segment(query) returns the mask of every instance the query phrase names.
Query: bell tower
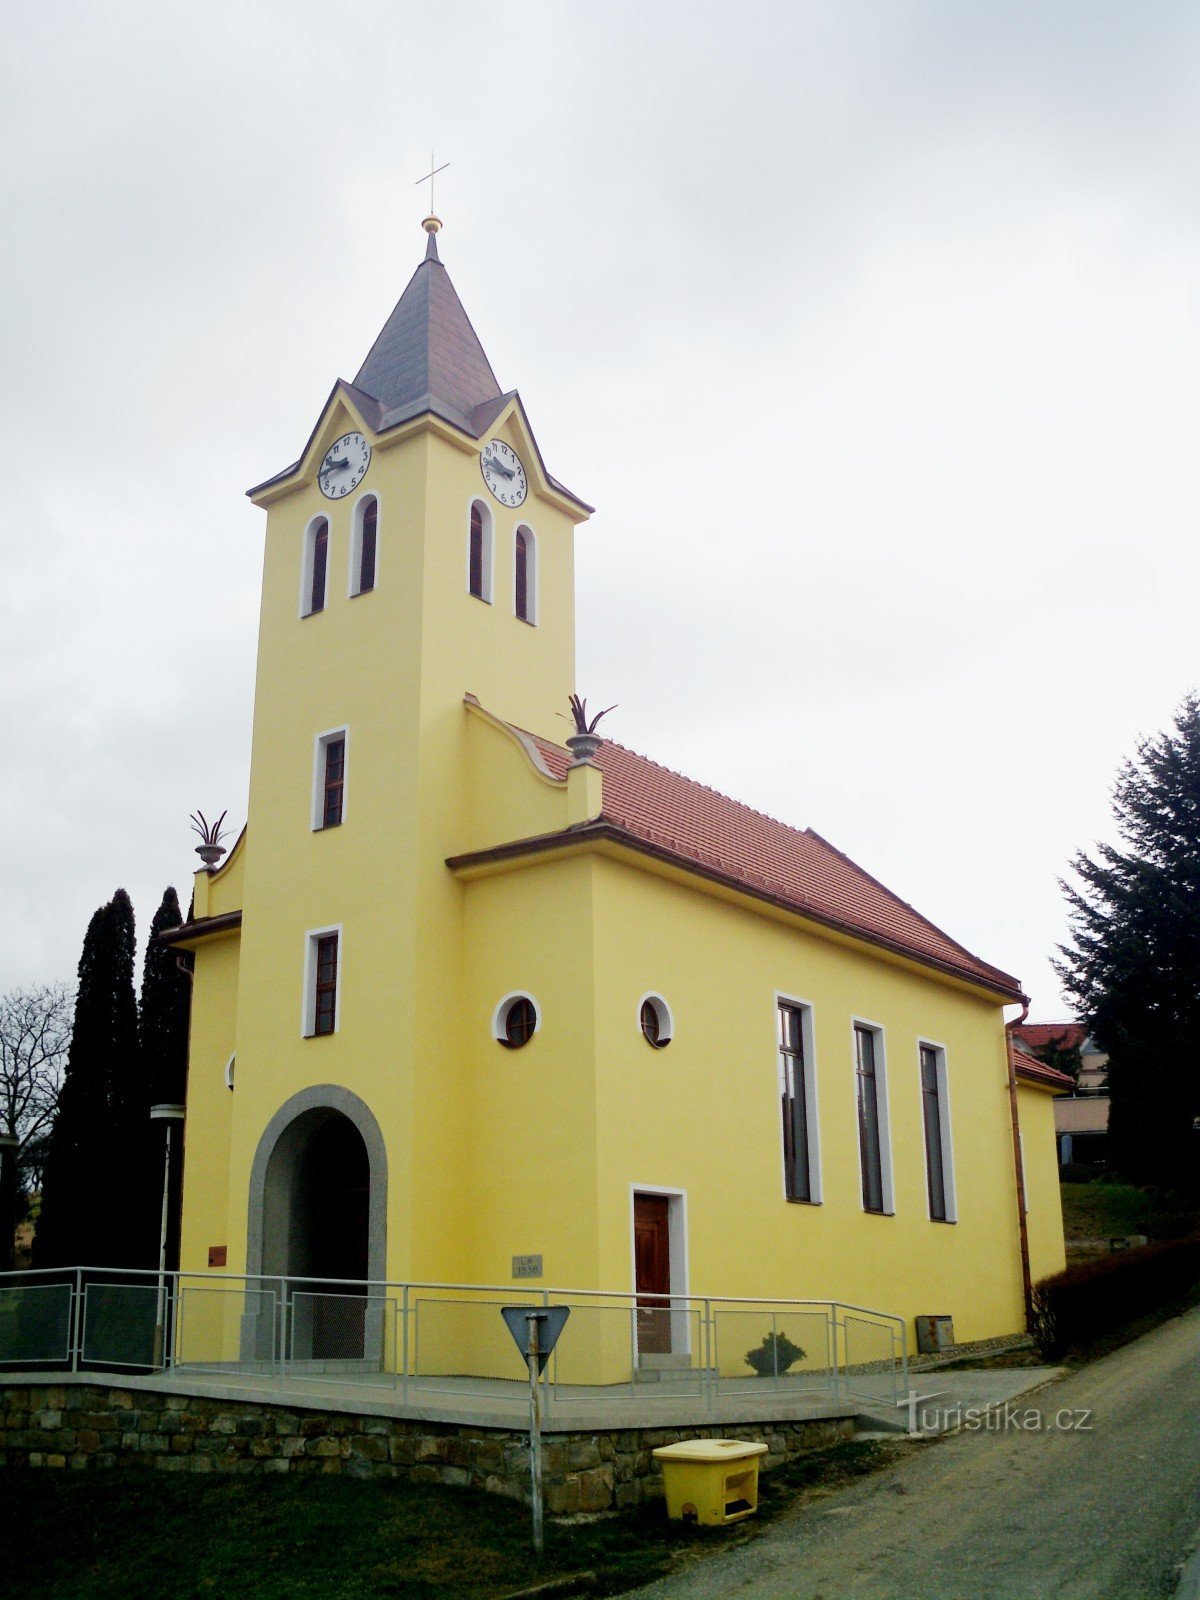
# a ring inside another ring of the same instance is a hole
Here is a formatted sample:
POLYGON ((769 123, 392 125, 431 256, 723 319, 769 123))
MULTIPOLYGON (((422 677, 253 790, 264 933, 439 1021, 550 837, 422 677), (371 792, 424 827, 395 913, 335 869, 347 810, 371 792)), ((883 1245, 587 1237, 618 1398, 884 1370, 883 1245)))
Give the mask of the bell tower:
MULTIPOLYGON (((413 1151, 452 1150, 461 1136, 467 1094, 462 1040, 462 889, 444 863, 463 843, 471 809, 467 694, 510 724, 560 738, 574 671, 573 534, 592 509, 548 473, 518 392, 502 390, 438 253, 439 219, 429 217, 424 256, 351 382, 336 382, 297 461, 248 492, 267 515, 247 831, 226 872, 243 874, 236 981, 236 1090, 229 1107, 230 1195, 251 1195, 249 1225, 228 1221, 233 1268, 241 1232, 249 1271, 267 1270, 254 1239, 273 1235, 262 1210, 279 1183, 254 1173, 309 1170, 300 1144, 292 1167, 273 1168, 261 1144, 282 1107, 303 1104, 310 1119, 342 1104, 367 1108, 387 1159, 371 1157, 369 1275, 419 1275, 422 1239, 451 1239, 462 1198, 446 1162, 415 1180, 413 1151)), ((357 1137, 375 1138, 364 1112, 357 1137)))

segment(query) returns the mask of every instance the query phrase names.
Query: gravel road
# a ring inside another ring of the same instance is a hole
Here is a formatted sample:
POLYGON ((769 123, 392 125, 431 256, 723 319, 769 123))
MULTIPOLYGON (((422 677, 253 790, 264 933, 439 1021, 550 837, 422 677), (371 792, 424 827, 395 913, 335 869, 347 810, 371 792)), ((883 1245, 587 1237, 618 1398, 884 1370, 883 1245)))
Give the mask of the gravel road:
POLYGON ((640 1600, 1044 1600, 1160 1600, 1175 1593, 1180 1566, 1200 1533, 1200 1307, 1105 1358, 1010 1404, 1019 1421, 1040 1417, 1040 1431, 1020 1427, 960 1433, 919 1446, 899 1464, 830 1497, 813 1499, 757 1540, 637 1592, 640 1600))

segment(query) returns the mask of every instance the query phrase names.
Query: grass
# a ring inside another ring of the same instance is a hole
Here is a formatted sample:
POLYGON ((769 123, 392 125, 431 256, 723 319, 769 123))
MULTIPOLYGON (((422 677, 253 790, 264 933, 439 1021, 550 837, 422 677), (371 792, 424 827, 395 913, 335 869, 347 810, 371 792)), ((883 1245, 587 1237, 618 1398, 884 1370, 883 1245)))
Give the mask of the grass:
MULTIPOLYGON (((4 1593, 30 1600, 156 1600, 168 1593, 176 1600, 306 1600, 399 1600, 490 1600, 559 1575, 595 1572, 594 1595, 614 1595, 636 1588, 686 1562, 756 1535, 755 1520, 722 1529, 691 1529, 668 1523, 661 1503, 582 1525, 547 1524, 545 1554, 532 1554, 528 1509, 471 1491, 322 1477, 183 1477, 130 1468, 111 1472, 7 1471, 0 1482, 0 1537, 4 1593)), ((762 1479, 759 1525, 787 1512, 803 1497, 830 1489, 888 1464, 904 1446, 855 1441, 784 1464, 762 1479)))
POLYGON ((1087 1183, 1065 1183, 1061 1188, 1065 1234, 1068 1240, 1106 1240, 1111 1237, 1145 1233, 1158 1214, 1161 1203, 1153 1192, 1125 1183, 1109 1180, 1095 1180, 1087 1183))

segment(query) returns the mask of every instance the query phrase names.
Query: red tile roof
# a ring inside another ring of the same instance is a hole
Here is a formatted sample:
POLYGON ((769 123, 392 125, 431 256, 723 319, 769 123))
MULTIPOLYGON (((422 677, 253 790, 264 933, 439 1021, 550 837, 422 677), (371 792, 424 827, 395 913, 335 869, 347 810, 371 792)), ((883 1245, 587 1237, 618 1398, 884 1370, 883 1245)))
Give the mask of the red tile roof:
POLYGON ((1065 1092, 1075 1088, 1074 1080, 1068 1075, 1048 1066, 1044 1063, 1014 1045, 1013 1054, 1015 1068, 1018 1078, 1044 1086, 1056 1088, 1065 1092))
POLYGON ((1034 1052, 1053 1042, 1063 1048, 1081 1047, 1086 1040, 1087 1032, 1084 1025, 1068 1021, 1056 1023, 1025 1023, 1013 1029, 1014 1037, 1034 1052))
MULTIPOLYGON (((810 829, 795 829, 606 739, 594 759, 603 774, 603 819, 683 864, 694 863, 725 880, 813 918, 1014 997, 1021 995, 1019 981, 977 958, 810 829)), ((532 735, 545 764, 555 777, 564 778, 572 757, 566 749, 532 735)))

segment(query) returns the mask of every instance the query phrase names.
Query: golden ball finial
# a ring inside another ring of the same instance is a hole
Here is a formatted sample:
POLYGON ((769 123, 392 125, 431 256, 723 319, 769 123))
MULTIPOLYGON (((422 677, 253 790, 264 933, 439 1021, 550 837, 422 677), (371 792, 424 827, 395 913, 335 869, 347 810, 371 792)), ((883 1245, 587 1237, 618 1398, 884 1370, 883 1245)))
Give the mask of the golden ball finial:
POLYGON ((440 230, 443 225, 441 219, 432 214, 423 219, 422 226, 425 231, 430 234, 435 234, 440 230))

